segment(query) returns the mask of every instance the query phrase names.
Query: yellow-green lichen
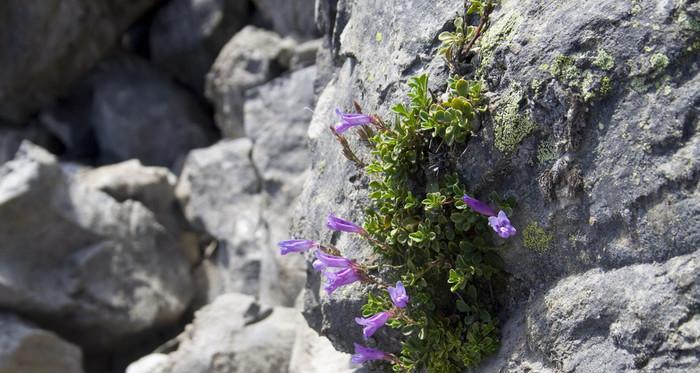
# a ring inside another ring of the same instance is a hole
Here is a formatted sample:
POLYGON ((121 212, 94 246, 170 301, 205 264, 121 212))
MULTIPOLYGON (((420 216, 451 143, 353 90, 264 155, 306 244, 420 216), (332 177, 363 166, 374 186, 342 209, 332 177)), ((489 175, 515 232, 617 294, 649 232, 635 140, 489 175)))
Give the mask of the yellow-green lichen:
POLYGON ((593 61, 593 65, 603 70, 608 71, 612 70, 615 65, 614 57, 605 50, 601 48, 598 51, 597 55, 593 61))
POLYGON ((558 155, 555 144, 551 140, 547 140, 541 142, 538 146, 537 155, 537 159, 540 165, 544 165, 553 161, 557 159, 558 155))
POLYGON ((650 61, 652 69, 656 71, 660 71, 665 69, 669 64, 669 58, 664 54, 660 53, 656 53, 650 57, 650 61))
POLYGON ((569 86, 578 86, 581 76, 581 72, 575 65, 575 61, 572 57, 564 55, 558 55, 550 66, 549 72, 553 76, 569 86))
POLYGON ((375 40, 377 43, 381 43, 383 40, 383 33, 381 32, 376 32, 375 36, 375 40))
POLYGON ((551 242, 553 238, 552 234, 547 232, 534 221, 530 222, 523 232, 523 243, 526 248, 542 253, 546 252, 550 247, 551 242))
POLYGON ((530 111, 522 112, 520 108, 520 104, 523 99, 524 94, 520 85, 512 85, 509 92, 503 99, 499 109, 494 116, 494 141, 496 148, 505 153, 509 153, 515 150, 518 144, 534 131, 538 126, 532 119, 530 111))
POLYGON ((480 52, 480 62, 476 72, 477 77, 483 77, 486 70, 492 61, 494 52, 496 47, 508 45, 510 39, 514 31, 523 22, 523 18, 516 11, 507 16, 501 17, 492 24, 482 35, 479 40, 480 52))

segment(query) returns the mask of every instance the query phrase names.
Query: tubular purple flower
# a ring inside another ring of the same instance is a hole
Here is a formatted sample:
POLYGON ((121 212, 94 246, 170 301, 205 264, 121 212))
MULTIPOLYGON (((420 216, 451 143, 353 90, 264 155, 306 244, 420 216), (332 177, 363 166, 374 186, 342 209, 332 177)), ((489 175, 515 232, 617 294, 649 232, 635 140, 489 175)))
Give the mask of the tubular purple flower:
POLYGON ((362 364, 367 361, 374 360, 392 360, 390 355, 380 350, 366 347, 355 343, 355 354, 351 358, 351 362, 355 364, 362 364))
POLYGON ((355 318, 356 323, 362 326, 364 326, 363 331, 363 335, 366 340, 373 335, 378 329, 385 325, 386 321, 394 314, 389 311, 384 311, 376 314, 368 318, 355 318))
POLYGON ((363 114, 357 114, 343 113, 340 109, 336 108, 335 112, 339 117, 341 122, 335 127, 335 131, 339 134, 341 134, 349 129, 353 127, 370 124, 372 120, 371 116, 363 114))
POLYGON ((406 290, 401 281, 397 281, 396 287, 388 287, 388 292, 394 305, 399 308, 405 308, 409 300, 406 290))
POLYGON ((476 212, 486 216, 495 216, 496 212, 489 206, 485 203, 478 200, 467 195, 464 195, 463 198, 464 203, 468 205, 470 208, 476 212))
POLYGON ((350 284, 360 280, 360 275, 354 267, 350 267, 337 272, 334 272, 327 270, 323 272, 326 278, 326 282, 324 285, 324 289, 329 295, 333 293, 336 289, 342 286, 350 284))
POLYGON ((353 223, 343 219, 337 217, 330 213, 327 219, 326 227, 332 230, 354 233, 359 233, 357 234, 366 235, 366 231, 361 227, 353 223))
POLYGON ((516 234, 516 229, 512 225, 504 211, 499 211, 498 216, 493 216, 488 218, 488 223, 492 228, 500 237, 505 239, 512 236, 516 234))
POLYGON ((315 253, 317 259, 313 265, 315 269, 319 270, 323 270, 328 267, 339 268, 347 268, 353 266, 353 261, 349 259, 343 257, 330 255, 323 252, 318 249, 315 253))
POLYGON ((281 255, 285 255, 291 253, 302 252, 317 246, 319 245, 315 241, 311 240, 297 239, 292 240, 288 240, 282 241, 277 244, 279 246, 281 255))

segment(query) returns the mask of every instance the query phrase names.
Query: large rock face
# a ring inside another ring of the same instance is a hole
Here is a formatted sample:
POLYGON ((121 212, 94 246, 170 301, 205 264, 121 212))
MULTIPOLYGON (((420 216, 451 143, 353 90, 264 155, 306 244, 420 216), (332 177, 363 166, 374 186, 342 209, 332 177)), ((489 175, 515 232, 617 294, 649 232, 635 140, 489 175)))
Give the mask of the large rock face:
POLYGON ((243 27, 249 15, 249 6, 247 1, 237 0, 173 0, 168 2, 160 9, 155 17, 149 33, 151 57, 156 64, 172 74, 180 81, 199 92, 203 94, 205 76, 220 49, 236 31, 243 27))
POLYGON ((69 84, 93 66, 115 43, 123 31, 138 17, 155 4, 156 0, 117 1, 113 0, 54 0, 37 2, 20 0, 7 0, 0 3, 0 63, 3 67, 0 72, 0 118, 17 122, 23 122, 28 115, 45 105, 67 88, 69 84))
POLYGON ((79 348, 63 340, 54 334, 36 327, 10 314, 0 314, 0 373, 17 373, 21 372, 42 373, 82 373, 82 354, 79 348))
POLYGON ((298 311, 289 308, 277 307, 273 308, 257 303, 254 298, 241 294, 231 293, 220 296, 211 304, 196 312, 195 319, 175 341, 177 345, 176 350, 168 354, 151 355, 135 363, 127 369, 127 373, 217 373, 240 372, 287 372, 297 326, 302 321, 298 311))
MULTIPOLYGON (((482 371, 524 371, 528 369, 560 371, 626 371, 667 369, 697 369, 700 364, 690 351, 697 342, 695 284, 698 278, 693 254, 700 242, 698 178, 700 89, 696 20, 700 12, 698 4, 664 2, 570 1, 549 2, 505 0, 492 16, 492 23, 481 42, 476 73, 488 83, 491 114, 468 144, 453 153, 462 180, 479 198, 493 191, 518 199, 513 221, 520 233, 500 250, 510 274, 502 317, 506 323, 501 360, 482 371), (673 271, 684 272, 683 286, 672 281, 673 271), (656 289, 636 296, 625 292, 629 289, 656 289), (593 295, 592 304, 576 306, 593 295), (517 366, 524 355, 529 365, 517 366)), ((326 44, 330 46, 319 74, 330 79, 319 98, 309 130, 314 171, 304 191, 296 231, 300 236, 332 243, 350 257, 372 261, 371 252, 347 235, 335 236, 321 227, 328 212, 361 222, 367 179, 343 155, 326 127, 335 122, 333 108, 351 109, 351 99, 357 99, 365 110, 390 118, 389 109, 394 103, 406 101, 406 79, 423 71, 431 74, 431 89, 443 89, 446 76, 443 58, 435 57, 436 37, 460 9, 460 2, 426 1, 401 2, 338 1, 335 8, 325 1, 319 7, 336 13, 329 16, 321 11, 319 23, 330 31, 326 44)), ((315 329, 327 335, 338 349, 352 351, 352 342, 361 340, 360 328, 347 328, 366 299, 367 290, 358 284, 341 289, 331 297, 319 293, 319 276, 309 276, 304 316, 315 329)), ((349 135, 352 145, 365 158, 371 157, 355 135, 349 135)), ((379 345, 391 350, 397 345, 378 332, 379 345)))
POLYGON ((130 200, 120 203, 103 193, 65 175, 52 155, 29 143, 24 143, 13 160, 0 167, 0 256, 0 306, 39 321, 82 345, 92 348, 105 347, 129 336, 175 321, 186 308, 192 295, 191 280, 187 261, 179 245, 155 219, 153 214, 140 203, 130 200))

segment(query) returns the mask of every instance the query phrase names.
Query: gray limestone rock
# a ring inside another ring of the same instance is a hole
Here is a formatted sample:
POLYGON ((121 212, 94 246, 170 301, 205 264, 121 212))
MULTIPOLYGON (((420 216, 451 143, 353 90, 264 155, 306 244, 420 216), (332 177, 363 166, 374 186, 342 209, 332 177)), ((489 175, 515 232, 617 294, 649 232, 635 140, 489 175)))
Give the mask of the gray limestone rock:
POLYGON ((67 89, 69 85, 92 67, 118 40, 127 27, 154 4, 155 0, 118 1, 112 0, 59 0, 41 1, 7 0, 0 3, 0 67, 0 118, 19 123, 24 122, 28 116, 49 103, 67 89))
POLYGON ((149 33, 151 57, 155 64, 169 72, 176 78, 199 93, 203 94, 205 77, 215 59, 218 52, 234 33, 244 26, 249 14, 249 8, 248 1, 238 0, 174 0, 168 2, 159 10, 154 19, 149 33))
POLYGON ((198 101, 190 93, 174 84, 144 61, 136 57, 125 55, 120 55, 102 63, 90 80, 93 94, 90 109, 89 119, 94 129, 102 160, 108 162, 120 161, 137 158, 145 164, 172 167, 180 157, 184 157, 189 150, 209 145, 214 139, 211 120, 198 101))
POLYGON ((119 203, 109 196, 64 174, 53 155, 25 141, 13 160, 0 166, 0 299, 0 306, 41 322, 81 345, 96 348, 109 346, 133 335, 174 322, 186 308, 192 296, 192 287, 187 260, 179 244, 155 219, 154 215, 140 203, 130 200, 119 203))
POLYGON ((257 28, 253 26, 246 26, 233 37, 222 49, 207 76, 206 89, 206 95, 210 100, 215 108, 215 117, 216 123, 225 137, 240 137, 244 135, 244 128, 243 107, 246 90, 266 82, 277 76, 289 67, 290 60, 295 43, 289 39, 283 39, 275 33, 257 28))
POLYGON ((151 355, 137 362, 127 369, 127 373, 217 373, 240 372, 287 372, 297 326, 302 320, 297 310, 281 307, 272 308, 258 303, 251 297, 243 294, 229 293, 220 296, 212 303, 196 312, 194 320, 175 341, 177 348, 169 354, 151 355))
POLYGON ((39 328, 13 315, 4 313, 0 315, 0 373, 18 373, 22 372, 33 373, 82 373, 82 354, 79 348, 63 340, 53 333, 39 328))
MULTIPOLYGON (((518 203, 511 219, 520 233, 499 249, 510 275, 503 298, 504 355, 524 344, 532 349, 518 366, 518 357, 487 363, 482 371, 597 371, 692 370, 699 366, 694 340, 696 304, 691 291, 669 283, 672 269, 689 262, 700 243, 698 178, 700 87, 694 20, 700 15, 699 4, 666 2, 570 1, 549 2, 508 0, 500 2, 474 59, 477 75, 487 81, 490 113, 466 146, 453 150, 462 182, 480 199, 494 191, 503 197, 514 196, 518 203), (525 123, 534 128, 525 132, 513 123, 525 123), (594 294, 591 305, 582 303, 594 294)), ((372 251, 350 235, 337 235, 322 228, 328 212, 360 223, 367 203, 365 175, 343 156, 327 127, 335 122, 334 108, 352 109, 352 99, 360 101, 365 111, 389 118, 392 104, 406 101, 407 78, 426 71, 431 76, 430 87, 440 93, 447 76, 443 59, 435 56, 438 35, 460 10, 460 2, 413 1, 409 10, 402 2, 342 1, 319 1, 319 7, 335 13, 319 18, 329 32, 325 43, 331 50, 320 52, 319 75, 328 81, 317 102, 309 132, 313 172, 303 192, 294 231, 299 236, 333 244, 349 257, 373 263, 372 251)), ((308 277, 304 314, 309 324, 342 351, 352 352, 352 343, 361 340, 360 328, 347 328, 366 300, 368 288, 355 284, 341 289, 330 297, 319 291, 320 278, 315 273, 308 277)), ((352 131, 347 137, 362 158, 370 159, 369 151, 352 131)), ((381 348, 396 349, 398 341, 378 332, 376 340, 381 348)))
POLYGON ((282 35, 292 35, 298 38, 310 38, 318 35, 314 16, 315 4, 315 0, 254 0, 255 4, 264 17, 271 22, 274 30, 282 35))

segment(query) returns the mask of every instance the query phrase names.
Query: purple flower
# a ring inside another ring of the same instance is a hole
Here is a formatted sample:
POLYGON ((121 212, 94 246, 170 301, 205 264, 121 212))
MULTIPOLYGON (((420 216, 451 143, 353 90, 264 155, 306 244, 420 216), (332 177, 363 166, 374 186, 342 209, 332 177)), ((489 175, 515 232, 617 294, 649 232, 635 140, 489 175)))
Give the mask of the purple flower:
POLYGON ((375 349, 366 347, 355 343, 355 354, 351 358, 352 363, 357 364, 361 364, 367 361, 372 360, 391 360, 390 355, 380 350, 375 349))
POLYGON ((358 271, 355 267, 350 267, 340 271, 334 272, 327 270, 323 272, 326 278, 326 282, 324 285, 324 289, 329 295, 333 293, 336 289, 340 287, 361 280, 360 275, 358 271))
POLYGON ((364 326, 363 331, 364 338, 367 339, 373 335, 379 328, 383 326, 386 322, 393 314, 389 311, 384 311, 376 314, 368 318, 355 318, 356 323, 360 325, 364 326))
POLYGON ((358 126, 369 124, 372 122, 371 116, 363 114, 352 114, 344 113, 339 109, 336 108, 335 112, 339 117, 341 121, 335 128, 335 131, 339 134, 341 134, 349 129, 353 127, 358 126))
POLYGON ((505 239, 516 234, 516 229, 512 225, 504 211, 499 211, 498 216, 492 216, 488 218, 488 223, 492 228, 500 237, 505 239))
POLYGON ((313 268, 318 271, 322 271, 329 267, 338 268, 347 268, 352 266, 353 262, 352 260, 342 257, 330 255, 323 252, 318 249, 315 254, 317 259, 312 264, 313 268))
POLYGON ((464 195, 463 198, 464 203, 468 205, 471 209, 478 213, 488 216, 495 216, 496 212, 490 207, 485 203, 471 197, 467 195, 464 195))
POLYGON ((285 255, 291 253, 302 252, 319 245, 313 240, 293 239, 294 240, 288 240, 282 241, 277 244, 280 248, 280 254, 285 255))
POLYGON ((399 308, 405 308, 409 300, 406 290, 401 281, 397 281, 396 287, 388 287, 388 292, 394 305, 399 308))
POLYGON ((326 224, 327 228, 338 231, 357 233, 362 235, 366 234, 365 230, 361 227, 353 223, 340 218, 336 217, 332 214, 330 214, 327 219, 327 223, 326 224))

